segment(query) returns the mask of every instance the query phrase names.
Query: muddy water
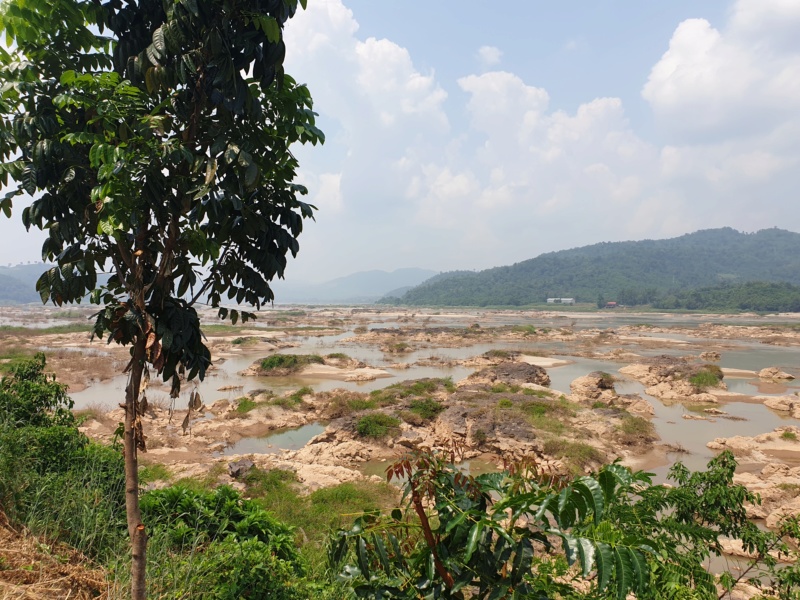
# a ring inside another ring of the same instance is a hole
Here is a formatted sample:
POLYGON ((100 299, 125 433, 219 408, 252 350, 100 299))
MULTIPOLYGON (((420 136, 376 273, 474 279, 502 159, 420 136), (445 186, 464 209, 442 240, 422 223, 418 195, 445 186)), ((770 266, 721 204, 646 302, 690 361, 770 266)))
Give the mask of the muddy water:
MULTIPOLYGON (((569 394, 569 384, 578 377, 597 370, 616 374, 622 364, 616 362, 575 357, 569 354, 569 344, 562 342, 528 344, 524 342, 481 344, 456 348, 423 347, 406 354, 386 354, 374 347, 344 342, 354 334, 346 332, 337 335, 295 338, 301 345, 280 352, 300 354, 326 354, 342 352, 371 366, 385 369, 392 376, 369 382, 348 382, 310 377, 243 377, 237 374, 265 355, 264 351, 250 351, 219 362, 198 387, 206 405, 220 399, 232 400, 256 389, 269 389, 278 394, 308 386, 319 392, 339 388, 366 392, 409 379, 428 377, 451 377, 456 382, 469 375, 473 369, 462 367, 416 366, 415 362, 428 359, 446 361, 468 358, 496 348, 544 350, 571 362, 566 365, 548 369, 554 389, 569 394), (388 366, 397 363, 410 364, 408 369, 393 369, 388 366)), ((728 420, 713 416, 713 421, 686 420, 681 417, 691 410, 679 404, 669 405, 645 395, 641 383, 622 379, 617 386, 619 393, 639 393, 646 397, 655 408, 654 424, 663 442, 684 447, 690 454, 670 455, 669 460, 680 460, 692 468, 702 468, 713 455, 705 444, 717 437, 737 435, 754 436, 794 421, 781 417, 759 403, 735 401, 720 404, 721 409, 743 420, 728 420)), ((484 325, 532 324, 538 327, 609 327, 646 322, 658 325, 690 327, 709 322, 732 322, 726 317, 655 315, 576 316, 563 319, 532 319, 519 315, 494 314, 489 318, 466 314, 431 318, 446 324, 462 326, 476 321, 484 325)), ((769 346, 748 341, 725 340, 716 342, 722 346, 720 366, 757 371, 768 366, 776 366, 800 377, 800 347, 769 346)), ((294 431, 285 431, 263 438, 245 439, 224 453, 276 452, 282 449, 297 449, 324 429, 316 422, 294 431)), ((83 391, 72 395, 76 410, 94 405, 112 407, 124 400, 124 376, 111 381, 93 385, 83 391)), ((800 391, 800 382, 766 386, 757 379, 725 378, 729 390, 741 394, 782 395, 800 391)), ((667 354, 682 355, 697 352, 681 346, 646 350, 631 344, 629 349, 643 355, 667 354)), ((155 385, 147 392, 151 401, 168 403, 168 387, 155 385)), ((681 334, 652 334, 657 338, 669 338, 679 342, 715 342, 681 334)), ((404 326, 408 323, 388 321, 369 324, 370 328, 404 326)), ((666 467, 655 469, 661 478, 666 471, 666 467)), ((184 391, 184 397, 195 387, 192 383, 184 391)), ((181 407, 186 401, 182 397, 176 404, 181 407)))
POLYGON ((264 454, 276 454, 284 450, 298 450, 304 446, 314 437, 324 432, 326 425, 318 422, 314 422, 298 428, 288 428, 274 432, 266 436, 255 438, 245 438, 225 449, 222 454, 226 456, 255 453, 264 454))

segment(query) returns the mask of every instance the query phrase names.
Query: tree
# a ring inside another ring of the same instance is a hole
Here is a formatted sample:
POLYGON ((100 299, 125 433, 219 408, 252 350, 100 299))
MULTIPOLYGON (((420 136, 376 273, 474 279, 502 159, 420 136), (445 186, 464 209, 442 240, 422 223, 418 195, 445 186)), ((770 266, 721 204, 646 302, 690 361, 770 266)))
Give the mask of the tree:
POLYGON ((471 477, 463 474, 440 455, 423 453, 388 467, 387 476, 406 478, 404 506, 387 515, 368 513, 358 518, 350 530, 340 530, 330 546, 330 561, 359 598, 409 600, 421 598, 503 600, 541 598, 625 599, 632 592, 638 599, 695 598, 723 598, 745 576, 778 599, 796 600, 800 582, 800 565, 777 568, 776 554, 796 560, 800 526, 798 519, 787 519, 778 533, 763 531, 747 519, 744 502, 759 502, 757 497, 732 481, 736 463, 731 453, 723 453, 709 463, 707 471, 692 473, 678 463, 669 473, 675 486, 653 485, 651 473, 633 472, 617 463, 605 466, 596 474, 571 480, 541 473, 533 463, 521 463, 508 471, 471 477), (720 538, 742 539, 743 547, 755 557, 747 570, 736 579, 728 572, 719 578, 721 596, 714 576, 704 568, 710 556, 721 554, 720 538))
MULTIPOLYGON (((284 274, 288 254, 296 255, 304 218, 311 217, 314 207, 298 199, 307 189, 294 183, 298 164, 289 149, 293 142, 321 142, 309 91, 283 72, 283 25, 306 0, 137 0, 7 0, 0 13, 0 27, 14 44, 0 53, 2 125, 0 129, 0 181, 12 188, 0 202, 0 209, 10 216, 13 198, 24 193, 36 197, 22 215, 24 225, 48 231, 41 255, 55 264, 36 283, 43 302, 80 302, 86 295, 101 308, 95 317, 94 334, 131 348, 125 403, 124 441, 127 515, 133 555, 132 597, 143 598, 146 537, 138 506, 137 451, 146 451, 141 419, 147 404, 144 389, 151 370, 172 383, 171 397, 178 398, 182 379, 202 378, 211 361, 194 305, 202 299, 234 323, 254 315, 221 307, 223 297, 258 308, 274 299, 268 281, 284 274), (98 274, 107 269, 112 274, 105 285, 98 285, 98 274)), ((190 408, 199 403, 192 393, 190 408)))

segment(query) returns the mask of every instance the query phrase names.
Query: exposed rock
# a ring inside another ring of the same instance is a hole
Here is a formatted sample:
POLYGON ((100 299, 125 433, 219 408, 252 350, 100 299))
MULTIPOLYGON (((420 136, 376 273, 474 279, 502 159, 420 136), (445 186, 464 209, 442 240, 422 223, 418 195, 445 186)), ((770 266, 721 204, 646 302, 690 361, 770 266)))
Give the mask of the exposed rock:
POLYGON ((777 428, 772 432, 761 434, 753 437, 737 436, 726 438, 716 438, 712 441, 707 443, 707 447, 716 450, 730 450, 741 460, 746 457, 753 462, 769 463, 784 460, 797 462, 800 458, 800 442, 797 441, 800 436, 800 427, 794 426, 782 426, 777 428))
POLYGON ((708 351, 702 352, 699 356, 700 360, 715 361, 720 361, 721 357, 720 353, 716 351, 708 351))
POLYGON ((595 402, 602 402, 609 405, 619 397, 614 388, 614 379, 610 374, 596 371, 584 376, 577 378, 570 385, 571 394, 572 401, 582 402, 591 404, 595 402))
POLYGON ((247 459, 241 459, 239 460, 228 464, 228 473, 233 479, 237 479, 247 474, 254 466, 254 461, 247 459))
POLYGON ((758 372, 758 377, 764 379, 774 379, 791 380, 795 378, 794 376, 788 373, 782 371, 776 367, 767 367, 758 372))
POLYGON ((753 400, 759 400, 763 402, 765 406, 777 411, 789 413, 796 419, 800 419, 800 397, 794 395, 790 396, 781 396, 777 397, 773 396, 755 396, 753 400))
POLYGON ((778 528, 786 518, 796 517, 800 517, 800 495, 791 501, 784 504, 777 508, 766 517, 766 525, 771 528, 778 528))
POLYGON ((543 367, 522 362, 517 362, 505 361, 495 366, 490 366, 475 373, 468 378, 473 379, 486 380, 493 383, 498 382, 513 384, 531 383, 546 386, 550 386, 550 378, 546 371, 543 367))

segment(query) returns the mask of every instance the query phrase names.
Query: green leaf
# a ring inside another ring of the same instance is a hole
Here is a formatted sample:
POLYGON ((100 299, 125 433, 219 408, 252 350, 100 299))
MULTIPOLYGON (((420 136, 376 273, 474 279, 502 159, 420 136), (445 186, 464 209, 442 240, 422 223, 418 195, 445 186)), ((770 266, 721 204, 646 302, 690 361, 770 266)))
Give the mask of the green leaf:
POLYGON ((206 164, 206 168, 205 185, 209 187, 214 180, 217 170, 217 162, 215 158, 210 158, 206 164))
POLYGON ((251 163, 247 168, 245 172, 245 186, 248 188, 252 188, 258 180, 259 171, 257 166, 255 163, 251 163))
POLYGON ((606 543, 602 542, 598 542, 596 548, 596 559, 598 575, 598 589, 601 591, 606 588, 610 580, 613 568, 614 561, 613 552, 610 546, 606 543))
POLYGON ((367 555, 366 543, 362 537, 359 537, 356 544, 357 556, 359 567, 363 577, 368 580, 370 579, 369 562, 367 555))
POLYGON ((576 541, 583 577, 587 577, 594 566, 595 558, 595 547, 592 542, 584 538, 577 538, 576 541))
POLYGON ((616 570, 617 592, 618 598, 623 599, 633 584, 633 570, 630 557, 627 552, 627 548, 623 547, 617 547, 614 556, 616 570))
MULTIPOLYGON (((592 510, 594 514, 594 519, 595 523, 599 523, 603 514, 605 506, 605 499, 603 490, 598 482, 594 479, 590 477, 582 477, 575 482, 573 487, 578 493, 582 495, 586 503, 592 510)), ((586 515, 582 514, 580 518, 585 518, 586 515)))
POLYGON ((261 17, 261 27, 270 43, 277 44, 281 38, 281 29, 279 23, 273 17, 267 16, 261 17))
POLYGON ((480 521, 472 526, 468 534, 467 543, 465 550, 464 561, 465 564, 469 562, 476 548, 484 527, 484 522, 480 521))

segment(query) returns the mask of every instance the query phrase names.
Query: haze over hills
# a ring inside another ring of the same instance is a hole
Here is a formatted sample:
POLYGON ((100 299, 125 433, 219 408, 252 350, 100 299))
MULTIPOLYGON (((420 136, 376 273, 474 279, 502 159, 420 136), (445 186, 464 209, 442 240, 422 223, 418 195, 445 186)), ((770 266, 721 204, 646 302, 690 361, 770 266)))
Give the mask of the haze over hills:
POLYGON ((671 239, 604 243, 545 254, 513 265, 472 272, 461 271, 440 274, 398 297, 386 298, 381 302, 411 305, 480 306, 525 305, 545 302, 548 297, 570 297, 579 302, 597 302, 599 298, 630 304, 646 304, 667 294, 694 289, 756 281, 767 282, 786 282, 800 286, 800 234, 775 228, 752 233, 742 233, 730 228, 704 230, 671 239))
MULTIPOLYGON (((372 303, 384 296, 391 294, 401 294, 437 274, 436 271, 414 268, 404 268, 390 272, 379 270, 363 271, 321 283, 310 283, 281 280, 272 282, 276 302, 282 303, 359 304, 372 303)), ((41 303, 39 295, 35 289, 36 282, 47 267, 42 263, 36 263, 7 267, 0 267, 0 305, 31 303, 41 303)))
POLYGON ((321 283, 315 284, 290 280, 279 280, 271 283, 275 296, 275 303, 361 304, 374 302, 386 295, 401 293, 421 283, 437 273, 436 271, 414 268, 403 268, 389 272, 381 270, 362 271, 321 283))

